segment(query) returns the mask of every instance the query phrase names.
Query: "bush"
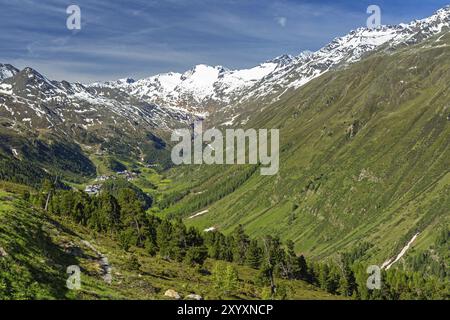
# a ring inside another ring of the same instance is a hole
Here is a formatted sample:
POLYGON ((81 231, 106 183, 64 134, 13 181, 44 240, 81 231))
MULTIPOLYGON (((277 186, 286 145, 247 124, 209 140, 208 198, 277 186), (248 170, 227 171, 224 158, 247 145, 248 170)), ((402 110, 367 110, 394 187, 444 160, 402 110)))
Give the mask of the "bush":
POLYGON ((212 272, 214 285, 215 289, 220 291, 222 294, 230 296, 236 294, 239 287, 239 278, 238 273, 235 267, 231 265, 226 265, 218 262, 215 265, 212 272))
POLYGON ((136 255, 134 254, 133 253, 127 261, 126 264, 127 269, 128 269, 132 271, 139 271, 141 265, 136 255))

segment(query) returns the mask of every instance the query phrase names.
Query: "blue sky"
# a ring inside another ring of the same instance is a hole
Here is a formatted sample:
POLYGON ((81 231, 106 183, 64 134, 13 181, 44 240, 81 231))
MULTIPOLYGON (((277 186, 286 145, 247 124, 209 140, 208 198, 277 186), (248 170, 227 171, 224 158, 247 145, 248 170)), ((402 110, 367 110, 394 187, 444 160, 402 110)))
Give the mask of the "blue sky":
POLYGON ((395 24, 429 16, 438 9, 448 4, 450 0, 295 0, 96 0, 0 0, 0 62, 12 64, 20 68, 31 66, 52 79, 87 82, 101 80, 111 80, 126 77, 140 78, 162 72, 175 71, 182 72, 197 64, 222 65, 232 69, 252 66, 285 53, 296 55, 304 50, 316 50, 331 41, 334 37, 343 35, 352 29, 365 25, 367 18, 366 10, 369 4, 377 4, 382 8, 382 24, 395 24), (82 28, 79 32, 66 29, 66 9, 71 3, 81 7, 82 28))

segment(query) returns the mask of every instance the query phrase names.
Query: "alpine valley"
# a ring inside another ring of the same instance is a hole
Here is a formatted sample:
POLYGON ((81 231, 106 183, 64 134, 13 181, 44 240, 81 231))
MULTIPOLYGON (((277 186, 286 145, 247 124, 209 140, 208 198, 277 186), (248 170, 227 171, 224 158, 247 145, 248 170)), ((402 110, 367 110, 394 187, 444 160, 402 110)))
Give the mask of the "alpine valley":
POLYGON ((221 66, 198 65, 183 73, 170 72, 136 80, 130 78, 86 84, 52 80, 30 67, 19 70, 5 61, 0 66, 0 299, 371 299, 449 299, 450 165, 450 11, 449 5, 428 18, 394 26, 354 30, 317 51, 276 57, 249 69, 231 70, 221 66), (205 128, 275 128, 280 130, 280 169, 275 176, 261 176, 258 165, 196 165, 174 166, 171 161, 171 133, 177 128, 191 128, 196 120, 203 120, 205 128), (67 266, 80 265, 83 283, 79 291, 66 288, 67 266), (367 289, 367 266, 380 265, 383 280, 380 290, 367 289))

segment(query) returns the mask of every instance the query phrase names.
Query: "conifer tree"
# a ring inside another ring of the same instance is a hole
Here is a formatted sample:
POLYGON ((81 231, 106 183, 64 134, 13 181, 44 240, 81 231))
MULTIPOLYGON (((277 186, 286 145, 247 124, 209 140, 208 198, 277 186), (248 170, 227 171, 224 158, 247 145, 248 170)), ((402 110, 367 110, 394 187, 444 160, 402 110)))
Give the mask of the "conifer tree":
POLYGON ((246 257, 246 264, 251 267, 256 269, 260 267, 262 258, 262 249, 258 246, 258 242, 255 240, 251 240, 251 241, 247 250, 246 257))
POLYGON ((188 243, 186 227, 179 216, 175 221, 172 226, 172 235, 171 244, 172 258, 173 258, 179 261, 182 261, 185 255, 186 251, 188 247, 188 243))
POLYGON ((242 225, 238 225, 233 232, 231 236, 232 241, 233 261, 239 264, 244 264, 246 256, 246 254, 250 241, 249 237, 246 235, 242 225))
POLYGON ((292 240, 288 240, 286 244, 287 250, 286 254, 285 269, 285 277, 286 277, 290 279, 299 278, 300 276, 300 269, 299 260, 295 252, 294 247, 294 243, 292 240))
POLYGON ((281 244, 279 238, 270 236, 265 236, 263 239, 263 244, 264 256, 260 271, 260 277, 264 280, 268 281, 270 285, 271 295, 274 296, 276 292, 275 276, 275 272, 276 268, 280 266, 281 263, 283 263, 284 254, 284 250, 281 249, 281 244))
POLYGON ((116 230, 120 229, 120 207, 116 199, 111 195, 107 193, 103 193, 99 195, 97 201, 97 205, 89 221, 89 225, 96 230, 102 232, 116 230))
POLYGON ((172 224, 166 219, 164 219, 160 224, 157 229, 157 236, 156 238, 160 256, 166 259, 169 259, 173 257, 173 242, 171 241, 172 237, 172 224))
POLYGON ((328 286, 329 268, 330 267, 326 264, 322 264, 319 268, 318 278, 318 282, 321 288, 325 290, 327 290, 328 286))
POLYGON ((301 254, 298 258, 299 275, 299 279, 302 280, 306 281, 311 282, 313 281, 312 277, 309 272, 307 262, 304 256, 302 255, 301 254))

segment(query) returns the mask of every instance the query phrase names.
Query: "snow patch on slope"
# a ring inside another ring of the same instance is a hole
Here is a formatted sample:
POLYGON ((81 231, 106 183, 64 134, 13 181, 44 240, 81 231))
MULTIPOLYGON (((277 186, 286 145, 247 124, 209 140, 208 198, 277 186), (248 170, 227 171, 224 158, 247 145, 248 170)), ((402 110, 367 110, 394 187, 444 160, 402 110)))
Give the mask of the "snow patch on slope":
POLYGON ((396 257, 395 259, 393 258, 390 259, 386 261, 382 264, 381 269, 384 269, 389 270, 392 266, 394 264, 400 260, 405 254, 409 249, 414 241, 415 241, 419 234, 420 233, 418 233, 413 236, 413 237, 400 252, 396 257))

